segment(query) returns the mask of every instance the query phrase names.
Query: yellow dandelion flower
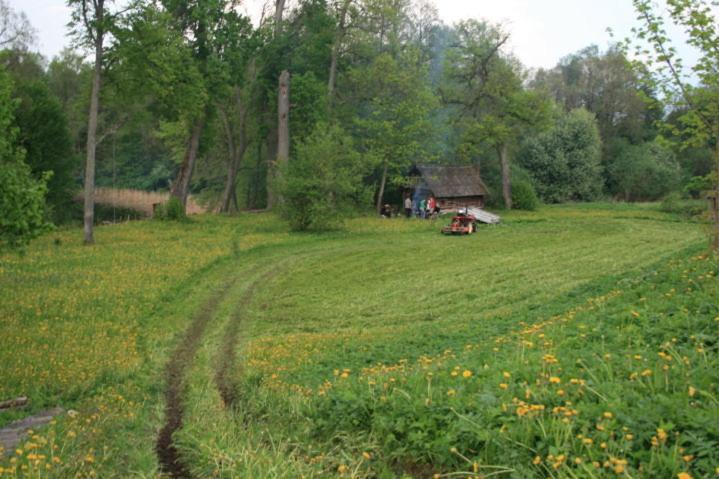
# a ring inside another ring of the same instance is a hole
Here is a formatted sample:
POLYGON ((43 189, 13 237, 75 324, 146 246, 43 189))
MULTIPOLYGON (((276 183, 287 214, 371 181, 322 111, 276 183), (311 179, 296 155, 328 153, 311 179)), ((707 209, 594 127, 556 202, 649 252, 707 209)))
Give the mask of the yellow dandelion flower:
POLYGON ((464 370, 462 374, 463 377, 466 378, 470 378, 472 375, 473 374, 472 371, 468 370, 464 370))
POLYGON ((551 376, 549 380, 551 384, 557 384, 561 383, 561 378, 560 378, 556 376, 551 376))
POLYGON ((603 417, 607 419, 611 419, 613 416, 614 415, 610 412, 604 412, 603 415, 603 417))
POLYGON ((504 383, 500 383, 499 385, 500 389, 506 390, 508 388, 508 384, 504 383))
POLYGON ((692 476, 688 473, 684 472, 680 472, 677 476, 677 479, 692 479, 692 476))
POLYGON ((538 465, 541 464, 542 460, 541 456, 537 455, 535 457, 532 462, 534 465, 538 465))
POLYGON ((365 460, 369 460, 371 459, 371 455, 370 453, 365 451, 365 452, 362 453, 362 455, 365 460))

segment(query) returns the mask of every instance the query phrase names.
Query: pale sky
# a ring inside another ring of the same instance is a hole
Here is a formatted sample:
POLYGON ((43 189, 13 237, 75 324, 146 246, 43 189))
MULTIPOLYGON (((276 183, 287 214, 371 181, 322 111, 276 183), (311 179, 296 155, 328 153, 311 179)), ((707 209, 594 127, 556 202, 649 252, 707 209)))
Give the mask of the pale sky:
MULTIPOLYGON (((637 26, 631 0, 435 0, 442 20, 449 24, 468 18, 484 19, 494 23, 501 23, 511 34, 511 49, 524 65, 531 68, 551 68, 563 57, 594 43, 605 49, 611 40, 606 28, 612 28, 617 39, 629 36, 632 26, 637 26)), ((69 42, 66 26, 70 19, 69 10, 64 0, 9 0, 9 4, 16 10, 24 11, 38 32, 37 49, 48 58, 58 54, 69 42)), ((669 33, 677 39, 677 46, 687 65, 693 64, 697 55, 682 42, 683 36, 681 32, 670 29, 669 33)), ((246 8, 252 17, 257 18, 266 0, 246 0, 246 8)))

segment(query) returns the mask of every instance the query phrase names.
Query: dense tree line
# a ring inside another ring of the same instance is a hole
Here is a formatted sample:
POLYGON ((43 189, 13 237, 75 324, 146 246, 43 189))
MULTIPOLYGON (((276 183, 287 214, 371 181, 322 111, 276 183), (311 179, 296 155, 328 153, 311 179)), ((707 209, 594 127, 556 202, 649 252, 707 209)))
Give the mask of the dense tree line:
MULTIPOLYGON (((2 161, 26 172, 37 193, 47 188, 41 223, 69 221, 80 216, 76 198, 84 185, 85 242, 92 242, 93 192, 96 185, 168 191, 182 206, 191 192, 217 211, 227 212, 276 206, 281 212, 303 206, 289 217, 302 229, 322 224, 331 211, 378 208, 386 202, 398 204, 412 163, 479 164, 495 206, 512 207, 512 183, 518 183, 523 198, 538 196, 544 202, 584 201, 607 197, 628 201, 655 200, 686 187, 692 195, 712 171, 716 136, 686 143, 690 122, 712 114, 701 109, 716 87, 712 74, 702 76, 679 103, 671 99, 646 66, 629 60, 621 43, 603 51, 593 45, 565 58, 553 69, 530 71, 507 49, 509 34, 498 25, 472 19, 450 26, 442 24, 432 3, 425 0, 300 0, 292 4, 276 0, 257 26, 241 13, 236 0, 184 0, 136 1, 121 9, 111 0, 72 0, 74 49, 48 61, 32 51, 34 32, 25 17, 0 1, 0 67, 5 135, 2 161)), ((671 2, 680 17, 702 1, 671 2)))

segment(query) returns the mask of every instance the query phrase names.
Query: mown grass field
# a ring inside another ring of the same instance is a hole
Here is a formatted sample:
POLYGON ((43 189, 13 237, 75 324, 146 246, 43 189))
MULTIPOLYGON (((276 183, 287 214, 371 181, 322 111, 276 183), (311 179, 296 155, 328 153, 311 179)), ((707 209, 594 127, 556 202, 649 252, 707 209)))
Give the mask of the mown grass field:
POLYGON ((321 235, 293 234, 272 215, 246 215, 236 218, 201 216, 184 225, 144 221, 98 229, 96 246, 80 247, 78 230, 57 231, 35 242, 24 256, 4 255, 0 260, 0 398, 29 395, 31 410, 0 414, 0 425, 33 411, 60 405, 73 411, 33 435, 0 463, 0 476, 154 477, 161 467, 155 449, 158 432, 166 422, 166 368, 196 314, 218 290, 226 291, 211 309, 183 370, 182 425, 172 437, 187 472, 196 477, 715 477, 719 472, 718 264, 705 254, 706 242, 703 227, 660 212, 653 206, 594 205, 548 207, 536 213, 509 213, 501 226, 484 228, 474 237, 441 237, 437 222, 364 219, 351 220, 343 231, 321 235))

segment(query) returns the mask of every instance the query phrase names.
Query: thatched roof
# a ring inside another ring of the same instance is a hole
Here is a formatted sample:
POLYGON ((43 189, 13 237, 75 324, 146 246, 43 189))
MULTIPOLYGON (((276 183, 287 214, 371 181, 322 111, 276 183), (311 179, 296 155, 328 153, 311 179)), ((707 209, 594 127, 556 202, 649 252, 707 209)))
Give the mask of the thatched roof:
POLYGON ((488 195, 488 189, 481 179, 479 167, 475 166, 428 166, 417 165, 414 171, 420 175, 423 183, 423 187, 431 191, 436 197, 441 198, 483 196, 488 195))

